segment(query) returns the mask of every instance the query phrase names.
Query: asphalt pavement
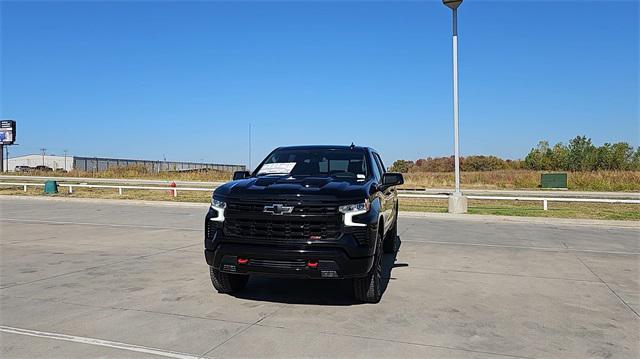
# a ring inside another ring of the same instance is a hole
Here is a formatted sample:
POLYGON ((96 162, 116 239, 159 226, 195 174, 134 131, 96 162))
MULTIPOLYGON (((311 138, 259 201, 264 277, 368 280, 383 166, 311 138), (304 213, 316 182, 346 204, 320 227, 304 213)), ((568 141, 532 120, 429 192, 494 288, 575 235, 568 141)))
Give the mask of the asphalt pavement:
POLYGON ((361 304, 353 302, 349 281, 310 281, 253 277, 244 293, 234 296, 217 294, 212 288, 203 254, 203 219, 206 208, 201 205, 54 200, 0 197, 0 358, 168 357, 177 358, 277 357, 502 358, 636 358, 640 356, 640 232, 639 226, 548 220, 503 221, 489 217, 426 215, 421 218, 401 217, 400 226, 401 247, 397 257, 385 256, 386 289, 380 304, 361 304))

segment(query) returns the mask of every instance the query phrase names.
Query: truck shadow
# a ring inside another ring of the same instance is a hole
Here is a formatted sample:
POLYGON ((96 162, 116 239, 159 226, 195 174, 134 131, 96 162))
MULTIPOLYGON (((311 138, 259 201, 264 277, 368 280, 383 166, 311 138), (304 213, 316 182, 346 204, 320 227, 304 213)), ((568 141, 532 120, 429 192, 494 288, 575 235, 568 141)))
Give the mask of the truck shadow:
MULTIPOLYGON (((292 279, 261 276, 252 276, 245 290, 232 295, 238 298, 250 300, 291 304, 309 304, 343 306, 362 304, 354 299, 351 279, 334 280, 292 279)), ((383 258, 382 270, 383 276, 382 285, 383 297, 390 281, 395 279, 392 275, 393 268, 409 266, 405 263, 397 263, 397 252, 392 254, 385 254, 383 258)))

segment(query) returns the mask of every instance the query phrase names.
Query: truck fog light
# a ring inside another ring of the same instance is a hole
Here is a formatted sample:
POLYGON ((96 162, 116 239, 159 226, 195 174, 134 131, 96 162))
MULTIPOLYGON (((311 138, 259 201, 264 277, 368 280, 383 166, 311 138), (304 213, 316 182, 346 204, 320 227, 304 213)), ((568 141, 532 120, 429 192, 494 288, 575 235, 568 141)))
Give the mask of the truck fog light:
POLYGON ((237 270, 235 265, 225 264, 223 266, 223 270, 225 271, 232 272, 236 272, 237 270))
POLYGON ((338 276, 337 272, 334 270, 322 270, 321 273, 321 277, 326 278, 337 278, 338 276))

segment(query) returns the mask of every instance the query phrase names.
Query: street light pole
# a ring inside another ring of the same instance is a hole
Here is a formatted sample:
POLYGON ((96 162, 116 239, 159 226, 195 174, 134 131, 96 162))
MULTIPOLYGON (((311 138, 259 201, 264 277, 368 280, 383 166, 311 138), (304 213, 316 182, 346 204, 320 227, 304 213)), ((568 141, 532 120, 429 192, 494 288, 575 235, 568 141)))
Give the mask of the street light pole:
POLYGON ((459 139, 459 102, 458 79, 458 42, 457 19, 457 9, 464 0, 443 0, 443 4, 452 10, 452 44, 453 66, 453 100, 454 134, 455 190, 449 201, 449 212, 454 213, 467 213, 467 202, 466 197, 462 196, 460 188, 460 162, 459 139))
POLYGON ((453 19, 453 40, 452 44, 453 50, 453 104, 454 126, 454 147, 455 169, 455 193, 459 195, 460 193, 460 176, 459 131, 459 121, 458 76, 458 46, 457 23, 457 9, 453 9, 452 13, 453 19))

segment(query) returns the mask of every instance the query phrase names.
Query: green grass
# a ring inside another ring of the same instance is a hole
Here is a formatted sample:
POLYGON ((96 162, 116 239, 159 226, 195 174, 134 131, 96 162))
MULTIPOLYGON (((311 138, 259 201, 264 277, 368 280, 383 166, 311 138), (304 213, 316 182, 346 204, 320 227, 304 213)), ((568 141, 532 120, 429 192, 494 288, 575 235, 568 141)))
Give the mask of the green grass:
MULTIPOLYGON (((516 216, 544 217, 640 221, 640 205, 626 204, 578 203, 549 202, 548 211, 543 211, 541 202, 505 201, 477 200, 469 200, 469 214, 516 216)), ((178 191, 178 196, 174 197, 165 190, 124 190, 123 195, 119 195, 117 189, 74 188, 74 193, 70 194, 64 191, 50 196, 65 198, 92 198, 181 202, 191 202, 208 203, 210 199, 210 192, 178 191)), ((447 200, 431 199, 400 198, 400 211, 428 212, 443 213, 447 212, 447 200)), ((44 196, 42 187, 29 187, 26 193, 20 188, 6 188, 0 187, 0 195, 21 195, 44 196)))
MULTIPOLYGON (((573 202, 549 202, 547 211, 544 211, 540 202, 514 201, 470 200, 468 210, 469 214, 539 217, 589 219, 617 220, 640 221, 640 205, 632 204, 577 203, 573 202)), ((447 212, 447 200, 401 198, 400 203, 400 211, 431 212, 447 212)))

